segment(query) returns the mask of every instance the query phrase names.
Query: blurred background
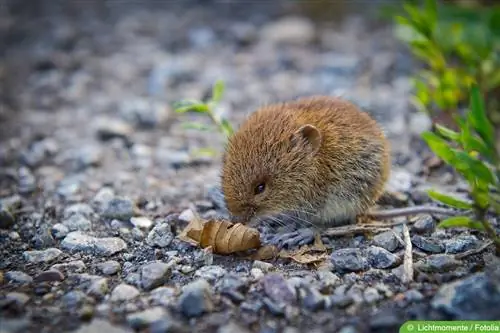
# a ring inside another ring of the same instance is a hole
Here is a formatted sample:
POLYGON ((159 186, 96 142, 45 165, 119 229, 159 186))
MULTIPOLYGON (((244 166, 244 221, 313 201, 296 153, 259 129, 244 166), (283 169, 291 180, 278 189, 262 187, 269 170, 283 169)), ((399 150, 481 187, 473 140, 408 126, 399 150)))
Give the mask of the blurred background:
MULTIPOLYGON (((193 151, 206 147, 222 149, 223 139, 218 133, 184 129, 181 124, 187 120, 210 122, 203 114, 176 114, 172 106, 179 99, 209 99, 214 81, 221 80, 225 83, 225 93, 217 110, 235 126, 260 105, 313 94, 341 95, 352 100, 379 120, 393 142, 395 163, 418 172, 424 150, 418 136, 435 122, 450 124, 454 112, 459 112, 468 101, 465 85, 476 79, 485 89, 492 121, 498 121, 498 102, 500 79, 498 49, 500 14, 496 1, 347 1, 337 0, 293 1, 222 1, 200 0, 168 1, 57 1, 49 0, 29 1, 1 0, 0 5, 0 39, 3 44, 0 55, 0 115, 1 163, 19 177, 20 167, 35 184, 26 185, 27 190, 55 191, 67 200, 110 184, 135 197, 156 194, 170 202, 200 196, 200 189, 218 180, 218 160, 214 157, 192 155, 193 151)), ((13 186, 7 176, 2 182, 4 192, 13 186)))

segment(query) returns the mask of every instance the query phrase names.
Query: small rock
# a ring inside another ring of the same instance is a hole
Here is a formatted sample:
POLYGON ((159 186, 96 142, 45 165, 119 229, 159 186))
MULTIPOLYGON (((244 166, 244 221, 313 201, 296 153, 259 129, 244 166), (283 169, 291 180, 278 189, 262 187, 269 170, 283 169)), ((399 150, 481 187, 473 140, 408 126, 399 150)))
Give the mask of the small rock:
POLYGON ((71 205, 66 208, 63 215, 64 219, 67 219, 74 215, 80 215, 88 219, 92 218, 93 217, 95 213, 93 209, 90 205, 83 203, 77 203, 72 205, 71 205))
POLYGON ((308 287, 304 287, 300 289, 304 291, 304 295, 301 298, 301 302, 303 307, 311 311, 316 311, 325 308, 325 297, 317 290, 313 288, 308 287))
POLYGON ((403 169, 396 169, 391 171, 391 176, 389 179, 387 186, 387 190, 390 192, 400 192, 404 193, 410 191, 412 187, 412 174, 407 171, 403 169))
POLYGON ((127 245, 122 239, 114 237, 98 238, 89 236, 77 231, 68 234, 61 243, 62 248, 69 251, 79 251, 94 255, 105 256, 110 256, 126 249, 127 245))
POLYGON ((206 266, 203 266, 198 269, 195 274, 195 277, 200 278, 209 282, 214 282, 222 278, 227 272, 222 266, 214 265, 210 265, 206 266))
POLYGON ((171 243, 174 238, 171 228, 170 224, 166 223, 167 222, 163 222, 156 225, 149 233, 146 239, 146 243, 150 246, 154 246, 162 248, 167 246, 171 243))
POLYGON ((87 299, 86 295, 81 291, 77 290, 72 290, 65 294, 61 299, 62 302, 65 307, 72 309, 76 308, 82 305, 87 299))
POLYGON ((140 293, 138 289, 130 285, 123 283, 121 283, 114 288, 111 294, 110 300, 114 302, 127 301, 131 300, 137 297, 140 293))
POLYGON ((472 275, 462 280, 455 281, 451 283, 443 285, 434 297, 431 304, 433 308, 443 311, 452 316, 456 320, 498 320, 500 317, 500 290, 498 282, 488 277, 483 271, 472 275))
POLYGON ((430 130, 432 125, 432 121, 428 115, 426 113, 422 112, 412 112, 410 115, 410 119, 408 123, 411 134, 412 134, 417 137, 420 137, 423 132, 430 130))
POLYGON ((34 191, 37 187, 36 181, 35 177, 29 169, 25 167, 21 167, 18 171, 18 190, 20 194, 28 194, 34 191))
POLYGON ((73 214, 65 220, 63 221, 63 225, 67 227, 69 231, 88 231, 92 229, 92 224, 90 220, 89 220, 84 216, 80 214, 73 214))
POLYGON ((209 283, 205 280, 200 279, 190 283, 186 285, 182 288, 182 293, 179 299, 179 306, 181 311, 185 316, 189 318, 193 317, 197 317, 205 313, 213 311, 214 306, 212 300, 212 289, 209 283))
POLYGON ((190 209, 186 209, 179 214, 178 219, 182 221, 189 222, 191 222, 195 217, 195 216, 194 212, 190 209))
POLYGON ((142 287, 146 290, 150 290, 163 284, 167 281, 171 274, 171 265, 161 262, 153 262, 143 266, 141 272, 141 283, 142 287))
POLYGON ((251 333, 251 331, 246 328, 246 327, 239 324, 232 320, 228 323, 223 325, 218 328, 217 333, 251 333))
POLYGON ((134 313, 127 315, 126 319, 129 325, 136 330, 142 329, 147 327, 154 322, 163 318, 167 314, 166 310, 161 307, 155 307, 139 312, 134 313))
POLYGON ((111 200, 115 197, 115 193, 112 188, 108 187, 103 187, 103 188, 99 190, 92 200, 92 204, 102 212, 111 200))
POLYGON ((65 278, 64 274, 63 274, 59 271, 54 269, 50 269, 41 273, 36 276, 35 276, 34 280, 36 283, 45 282, 59 282, 64 280, 65 278))
POLYGON ((145 217, 132 217, 130 220, 130 221, 135 227, 145 229, 149 229, 153 224, 153 223, 149 218, 145 217))
POLYGON ((48 263, 58 258, 62 253, 62 251, 56 248, 49 248, 49 249, 37 251, 25 251, 23 254, 24 259, 29 262, 34 263, 48 263))
POLYGON ((256 280, 257 280, 261 279, 264 275, 263 271, 261 269, 257 268, 252 268, 250 271, 251 276, 256 280))
POLYGON ((57 239, 61 239, 67 236, 68 233, 70 232, 68 227, 61 223, 56 223, 58 224, 53 225, 51 231, 52 236, 57 239))
POLYGON ((287 17, 276 21, 269 23, 262 28, 260 34, 262 40, 270 42, 270 43, 283 44, 306 45, 312 42, 315 38, 315 29, 313 24, 305 18, 299 17, 287 17))
POLYGON ((30 144, 29 148, 25 151, 22 152, 20 157, 21 163, 26 165, 30 167, 37 167, 41 165, 46 159, 54 155, 58 150, 58 144, 54 139, 50 138, 46 138, 41 140, 38 140, 30 144))
POLYGON ((421 260, 415 264, 415 268, 416 268, 424 272, 442 273, 450 271, 456 269, 460 265, 460 261, 458 261, 451 256, 443 254, 438 254, 436 255, 431 255, 421 260))
POLYGON ((420 249, 427 252, 434 253, 440 253, 444 252, 445 248, 444 247, 439 241, 432 239, 425 238, 421 236, 417 235, 414 235, 411 240, 413 244, 414 245, 420 249))
POLYGON ((254 269, 255 268, 258 268, 262 270, 263 272, 267 272, 271 270, 273 268, 273 264, 258 260, 254 260, 252 265, 254 269))
POLYGON ((424 297, 419 291, 414 289, 410 289, 404 293, 405 299, 406 301, 411 302, 417 302, 421 301, 424 297))
POLYGON ((150 292, 150 294, 149 299, 153 305, 156 305, 169 306, 174 302, 176 294, 176 289, 171 287, 159 287, 154 289, 150 292))
POLYGON ((15 219, 14 217, 7 207, 4 206, 0 200, 0 229, 9 229, 15 223, 15 219))
POLYGON ((363 297, 365 301, 366 302, 370 304, 378 301, 382 299, 383 297, 379 294, 378 290, 372 287, 369 287, 365 289, 363 293, 363 297))
POLYGON ((369 267, 368 261, 360 250, 356 248, 345 248, 334 251, 331 255, 330 259, 334 269, 339 272, 349 272, 364 271, 368 269, 369 267))
POLYGON ((385 249, 391 252, 396 250, 399 246, 400 244, 396 236, 395 236, 393 231, 388 231, 381 233, 374 236, 373 240, 375 244, 376 245, 385 249))
POLYGON ((124 198, 115 198, 110 200, 101 215, 105 218, 110 219, 115 219, 123 221, 129 221, 133 217, 135 209, 135 205, 131 200, 124 198))
POLYGON ((181 151, 170 149, 160 148, 155 151, 155 159, 157 163, 161 166, 168 168, 173 168, 178 169, 189 165, 192 161, 192 156, 186 151, 181 151))
POLYGON ((328 270, 319 270, 317 271, 318 277, 318 279, 324 287, 334 287, 340 284, 341 284, 341 280, 337 275, 332 272, 328 270))
POLYGON ((106 141, 117 138, 126 140, 130 137, 133 132, 133 127, 128 124, 124 121, 114 118, 106 118, 97 119, 96 124, 96 133, 98 138, 103 141, 106 141))
POLYGON ((102 319, 95 318, 91 322, 87 324, 83 324, 79 329, 74 332, 77 333, 93 333, 97 332, 116 333, 132 333, 132 331, 123 328, 118 326, 115 326, 108 322, 102 319))
POLYGON ((276 274, 267 274, 260 280, 264 288, 264 292, 274 301, 280 304, 292 304, 296 300, 296 296, 294 291, 291 287, 283 277, 282 275, 274 273, 276 274))
POLYGON ((31 298, 27 295, 23 293, 17 292, 10 292, 5 295, 5 301, 10 304, 15 304, 15 306, 19 309, 23 308, 30 299, 31 298))
POLYGON ((6 281, 15 283, 24 284, 29 284, 33 282, 33 278, 27 274, 23 272, 19 271, 10 271, 5 273, 4 277, 6 281))
POLYGON ((478 238, 473 235, 460 235, 455 238, 451 239, 445 241, 445 245, 446 253, 450 253, 453 254, 465 252, 472 249, 476 247, 478 243, 478 238))
POLYGON ((424 215, 426 216, 419 217, 417 221, 413 224, 413 230, 418 233, 429 233, 433 232, 436 226, 436 224, 432 216, 428 215, 424 215))
POLYGON ((105 275, 113 275, 117 273, 120 269, 121 267, 120 263, 114 260, 110 260, 105 262, 104 262, 97 265, 98 269, 105 275))
POLYGON ((353 299, 351 295, 339 294, 334 294, 328 298, 331 305, 337 307, 341 308, 345 308, 352 304, 354 300, 353 299))
POLYGON ((36 232, 31 241, 32 241, 33 247, 38 249, 50 247, 56 244, 55 243, 55 242, 51 232, 50 225, 48 224, 44 224, 40 225, 36 232))
POLYGON ((51 267, 51 269, 63 272, 72 273, 76 273, 83 272, 86 268, 86 266, 84 262, 80 260, 74 260, 76 261, 71 261, 67 263, 56 264, 51 267))
POLYGON ((391 268, 395 266, 399 263, 399 258, 395 255, 383 248, 374 246, 370 246, 367 250, 367 255, 369 264, 374 268, 382 269, 391 268))
POLYGON ((358 330, 353 326, 347 325, 349 326, 344 326, 337 332, 340 333, 358 333, 358 330))
POLYGON ((140 128, 148 129, 153 128, 162 123, 168 118, 169 114, 168 110, 164 104, 158 103, 145 99, 126 100, 120 107, 120 112, 127 121, 140 128))
POLYGON ((105 278, 99 278, 90 283, 90 284, 87 290, 87 293, 93 297, 102 298, 106 295, 109 289, 108 280, 105 278))

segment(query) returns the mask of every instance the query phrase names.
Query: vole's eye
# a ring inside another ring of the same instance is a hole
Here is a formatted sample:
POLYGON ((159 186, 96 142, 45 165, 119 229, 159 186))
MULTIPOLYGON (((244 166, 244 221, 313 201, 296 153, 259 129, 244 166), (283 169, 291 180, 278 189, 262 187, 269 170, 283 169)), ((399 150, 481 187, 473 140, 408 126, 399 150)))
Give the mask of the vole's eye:
POLYGON ((254 189, 254 193, 255 195, 263 193, 265 189, 265 183, 261 183, 257 185, 254 189))

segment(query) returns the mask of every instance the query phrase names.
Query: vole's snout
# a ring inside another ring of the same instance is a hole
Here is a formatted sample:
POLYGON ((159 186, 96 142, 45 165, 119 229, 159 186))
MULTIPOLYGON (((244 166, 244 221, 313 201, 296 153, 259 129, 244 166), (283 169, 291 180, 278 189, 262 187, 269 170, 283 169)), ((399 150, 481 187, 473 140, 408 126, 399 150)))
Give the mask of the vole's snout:
POLYGON ((253 218, 255 214, 255 210, 254 209, 249 207, 250 208, 245 208, 236 214, 231 213, 230 218, 233 223, 239 223, 246 224, 253 218))

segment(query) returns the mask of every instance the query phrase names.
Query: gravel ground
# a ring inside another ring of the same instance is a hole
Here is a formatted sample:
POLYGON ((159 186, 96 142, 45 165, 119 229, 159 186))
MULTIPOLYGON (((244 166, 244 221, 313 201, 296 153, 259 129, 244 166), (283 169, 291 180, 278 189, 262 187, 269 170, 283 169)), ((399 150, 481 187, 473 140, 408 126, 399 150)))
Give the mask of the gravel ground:
POLYGON ((482 234, 465 230, 438 230, 435 217, 424 215, 411 218, 410 233, 415 274, 413 282, 403 283, 404 237, 401 226, 380 234, 324 239, 331 252, 327 265, 316 268, 281 260, 264 262, 211 254, 177 240, 176 235, 186 225, 190 208, 207 217, 222 213, 210 194, 218 182, 219 158, 192 155, 200 147, 223 148, 219 135, 182 128, 185 119, 207 121, 202 116, 173 114, 171 103, 184 98, 206 98, 215 79, 223 79, 228 87, 221 109, 235 125, 261 104, 314 94, 342 95, 356 102, 380 121, 393 143, 393 173, 388 188, 394 195, 393 207, 430 202, 423 191, 431 186, 465 197, 466 186, 445 167, 439 167, 417 136, 430 125, 426 117, 411 110, 409 76, 415 65, 401 46, 393 39, 390 28, 352 14, 333 24, 295 15, 292 6, 260 3, 209 6, 209 2, 111 2, 106 5, 89 2, 44 2, 28 7, 11 3, 0 5, 1 32, 7 45, 0 66, 2 83, 0 129, 0 332, 138 332, 395 332, 407 319, 500 319, 500 266, 491 249, 465 257, 459 254, 478 248, 487 241, 482 234))

